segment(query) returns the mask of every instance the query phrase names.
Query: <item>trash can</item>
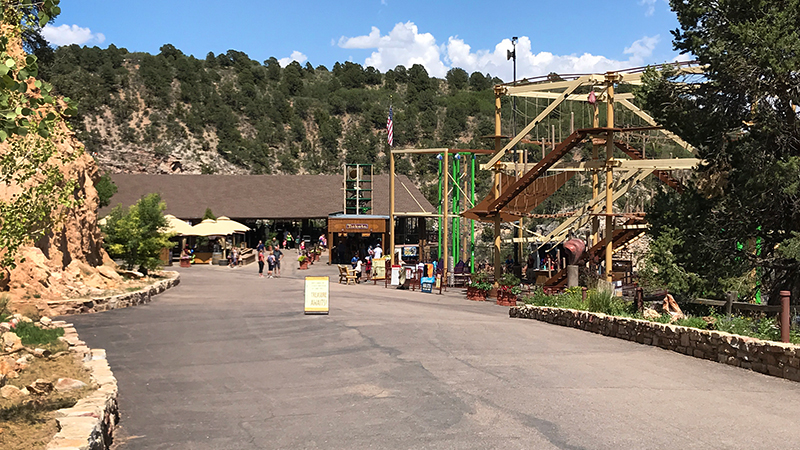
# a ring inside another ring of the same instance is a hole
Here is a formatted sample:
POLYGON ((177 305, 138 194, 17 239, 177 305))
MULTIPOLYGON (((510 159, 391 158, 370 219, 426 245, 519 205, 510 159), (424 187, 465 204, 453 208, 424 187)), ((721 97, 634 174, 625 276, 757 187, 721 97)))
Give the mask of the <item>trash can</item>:
POLYGON ((212 265, 218 265, 220 260, 224 260, 222 252, 212 252, 212 259, 211 261, 212 265))

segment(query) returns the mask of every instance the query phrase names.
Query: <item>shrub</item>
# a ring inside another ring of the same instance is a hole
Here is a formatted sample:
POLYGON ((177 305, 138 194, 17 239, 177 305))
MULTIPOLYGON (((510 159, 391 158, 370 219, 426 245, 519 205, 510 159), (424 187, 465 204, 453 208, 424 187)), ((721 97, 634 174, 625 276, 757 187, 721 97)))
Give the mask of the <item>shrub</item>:
POLYGON ((28 346, 54 343, 58 337, 63 336, 64 332, 63 328, 45 329, 41 328, 30 322, 19 322, 14 330, 13 330, 21 340, 23 345, 28 345, 28 346))
POLYGON ((588 311, 621 316, 626 315, 630 315, 628 303, 616 297, 610 291, 603 291, 593 290, 588 293, 587 300, 587 307, 588 311))

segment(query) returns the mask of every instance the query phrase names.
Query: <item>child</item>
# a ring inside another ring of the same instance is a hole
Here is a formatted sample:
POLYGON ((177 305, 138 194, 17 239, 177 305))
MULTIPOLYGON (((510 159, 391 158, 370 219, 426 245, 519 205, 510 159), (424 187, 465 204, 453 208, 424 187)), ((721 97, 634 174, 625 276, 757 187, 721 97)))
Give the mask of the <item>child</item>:
POLYGON ((273 273, 275 266, 275 257, 273 253, 270 253, 267 258, 268 268, 268 278, 273 278, 273 273))
POLYGON ((356 279, 356 283, 359 283, 362 273, 362 268, 363 268, 361 259, 358 259, 356 263, 355 270, 356 279))

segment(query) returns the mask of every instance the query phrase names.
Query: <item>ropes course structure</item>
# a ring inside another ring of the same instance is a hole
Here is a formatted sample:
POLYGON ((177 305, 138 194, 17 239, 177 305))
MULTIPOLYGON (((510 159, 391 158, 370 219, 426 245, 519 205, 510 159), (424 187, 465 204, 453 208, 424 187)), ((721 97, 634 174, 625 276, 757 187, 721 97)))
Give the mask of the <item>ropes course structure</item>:
MULTIPOLYGON (((494 172, 492 190, 482 201, 462 214, 466 218, 494 223, 494 243, 493 256, 496 280, 503 274, 500 252, 502 222, 518 221, 520 234, 506 242, 534 244, 538 247, 562 243, 577 230, 589 226, 588 256, 602 262, 605 280, 612 281, 614 252, 643 233, 645 228, 642 214, 626 205, 625 211, 614 211, 614 204, 650 175, 654 175, 672 189, 683 191, 680 183, 671 175, 670 171, 692 169, 701 163, 694 147, 661 126, 635 103, 633 87, 642 84, 645 66, 600 74, 553 74, 495 86, 495 118, 494 151, 490 159, 479 168, 494 172), (542 214, 532 214, 533 210, 571 180, 578 173, 591 174, 592 197, 587 203, 573 211, 543 215, 567 219, 545 236, 522 236, 524 218, 541 218, 542 214), (515 111, 527 125, 511 138, 502 135, 501 100, 504 95, 522 98, 515 111), (647 158, 648 148, 653 153, 669 151, 670 158, 647 158), (530 147, 541 147, 541 157, 536 163, 530 147), (528 148, 516 149, 517 144, 527 144, 528 148), (576 128, 576 109, 579 124, 576 128)), ((702 76, 703 68, 693 63, 670 64, 671 69, 684 76, 702 76)), ((559 276, 553 276, 545 285, 558 285, 566 282, 566 266, 559 276)))

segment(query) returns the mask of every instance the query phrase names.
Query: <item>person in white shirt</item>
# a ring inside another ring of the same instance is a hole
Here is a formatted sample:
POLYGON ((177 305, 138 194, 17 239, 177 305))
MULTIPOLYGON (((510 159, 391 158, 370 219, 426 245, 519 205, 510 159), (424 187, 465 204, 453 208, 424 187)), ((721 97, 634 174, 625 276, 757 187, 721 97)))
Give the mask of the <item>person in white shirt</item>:
POLYGON ((360 280, 362 275, 362 271, 363 267, 361 259, 358 259, 356 264, 355 271, 356 278, 356 282, 359 283, 360 280))
POLYGON ((377 244, 374 250, 374 258, 381 258, 383 254, 383 252, 380 246, 380 244, 377 244))

